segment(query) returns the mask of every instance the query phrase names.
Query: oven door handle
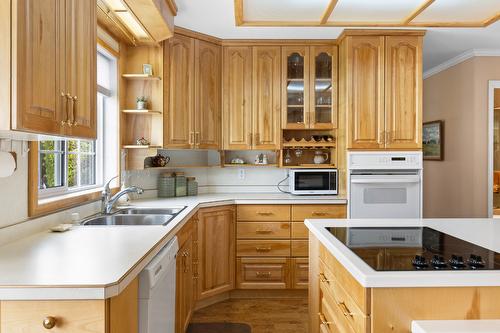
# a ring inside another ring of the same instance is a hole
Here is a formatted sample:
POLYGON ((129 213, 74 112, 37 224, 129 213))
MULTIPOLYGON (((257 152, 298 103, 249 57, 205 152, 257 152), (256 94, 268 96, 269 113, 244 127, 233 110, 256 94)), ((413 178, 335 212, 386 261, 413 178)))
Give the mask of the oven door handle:
POLYGON ((356 184, 377 184, 392 183, 390 184, 399 183, 401 184, 406 183, 420 183, 421 181, 419 177, 414 177, 410 178, 397 178, 375 179, 352 179, 351 177, 351 183, 356 184))

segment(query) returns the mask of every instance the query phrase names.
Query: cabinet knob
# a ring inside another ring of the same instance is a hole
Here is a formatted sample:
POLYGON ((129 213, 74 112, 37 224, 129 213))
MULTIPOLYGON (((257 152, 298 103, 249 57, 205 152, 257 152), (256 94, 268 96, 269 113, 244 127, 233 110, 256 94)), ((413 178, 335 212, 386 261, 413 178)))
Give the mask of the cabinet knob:
POLYGON ((55 317, 51 316, 47 316, 43 321, 43 327, 47 329, 51 329, 55 327, 57 322, 55 317))

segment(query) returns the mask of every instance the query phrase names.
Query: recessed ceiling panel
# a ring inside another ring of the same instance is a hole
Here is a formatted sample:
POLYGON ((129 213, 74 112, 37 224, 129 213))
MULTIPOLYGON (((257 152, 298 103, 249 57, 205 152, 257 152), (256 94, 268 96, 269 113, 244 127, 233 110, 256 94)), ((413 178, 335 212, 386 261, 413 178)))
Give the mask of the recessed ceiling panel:
POLYGON ((339 0, 330 17, 329 22, 365 22, 388 23, 401 23, 407 17, 423 4, 425 0, 339 0))
POLYGON ((244 21, 296 21, 298 22, 311 21, 319 22, 330 1, 328 0, 244 0, 244 21))
POLYGON ((464 22, 471 23, 482 22, 490 18, 500 12, 500 0, 437 0, 411 22, 416 23, 427 23, 431 22, 442 23, 449 23, 464 22))

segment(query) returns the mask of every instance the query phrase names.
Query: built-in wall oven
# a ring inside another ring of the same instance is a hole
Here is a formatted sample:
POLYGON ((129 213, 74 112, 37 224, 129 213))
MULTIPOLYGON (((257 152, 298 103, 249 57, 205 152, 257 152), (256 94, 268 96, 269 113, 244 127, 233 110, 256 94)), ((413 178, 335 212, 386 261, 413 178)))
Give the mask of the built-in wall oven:
POLYGON ((348 156, 349 218, 420 218, 422 214, 422 152, 350 152, 348 156))

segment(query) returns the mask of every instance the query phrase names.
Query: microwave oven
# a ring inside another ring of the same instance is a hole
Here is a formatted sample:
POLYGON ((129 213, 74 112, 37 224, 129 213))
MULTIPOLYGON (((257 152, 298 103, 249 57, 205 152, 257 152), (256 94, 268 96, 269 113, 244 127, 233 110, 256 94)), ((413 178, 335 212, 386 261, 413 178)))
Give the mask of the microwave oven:
POLYGON ((290 176, 289 189, 291 194, 298 195, 337 195, 338 191, 338 174, 336 169, 290 169, 290 176))

